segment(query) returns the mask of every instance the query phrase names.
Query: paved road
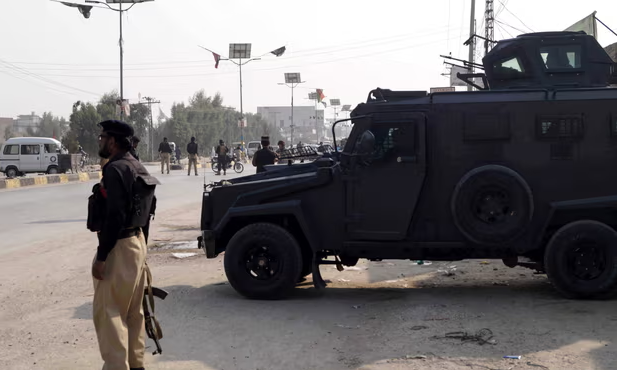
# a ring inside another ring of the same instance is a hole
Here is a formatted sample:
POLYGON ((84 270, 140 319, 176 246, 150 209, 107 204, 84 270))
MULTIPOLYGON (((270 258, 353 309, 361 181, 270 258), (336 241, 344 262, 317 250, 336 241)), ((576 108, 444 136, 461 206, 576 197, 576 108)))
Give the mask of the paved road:
MULTIPOLYGON (((79 232, 86 232, 87 200, 95 181, 89 182, 24 188, 0 191, 0 255, 36 243, 45 241, 46 239, 79 232)), ((207 182, 221 178, 208 169, 200 169, 200 176, 187 176, 185 170, 172 171, 169 175, 160 175, 156 166, 147 166, 148 170, 159 178, 162 184, 157 191, 157 213, 180 206, 200 202, 205 173, 207 182)), ((254 168, 248 164, 241 175, 229 174, 226 178, 235 177, 255 173, 254 168)))

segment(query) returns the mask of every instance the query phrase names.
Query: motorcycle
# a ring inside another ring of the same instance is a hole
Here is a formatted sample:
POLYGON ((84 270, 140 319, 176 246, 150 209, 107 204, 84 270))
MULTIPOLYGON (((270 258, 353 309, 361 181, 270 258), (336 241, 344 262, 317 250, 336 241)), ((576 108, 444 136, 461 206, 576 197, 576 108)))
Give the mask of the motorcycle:
POLYGON ((79 170, 83 172, 86 170, 87 162, 88 164, 88 155, 86 154, 82 154, 81 159, 79 165, 79 170))
MULTIPOLYGON (((243 165, 236 157, 232 157, 228 156, 228 158, 225 170, 233 169, 236 173, 242 173, 244 169, 243 165)), ((211 168, 215 174, 218 170, 218 157, 216 156, 211 159, 211 168)), ((224 169, 223 167, 222 165, 222 169, 224 169)))

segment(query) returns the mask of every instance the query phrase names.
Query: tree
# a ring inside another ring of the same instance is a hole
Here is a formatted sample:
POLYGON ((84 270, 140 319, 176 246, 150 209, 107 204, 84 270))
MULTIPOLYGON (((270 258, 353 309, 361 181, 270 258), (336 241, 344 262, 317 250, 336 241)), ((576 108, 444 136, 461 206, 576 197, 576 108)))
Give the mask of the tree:
MULTIPOLYGON (((80 105, 75 105, 72 113, 70 117, 70 128, 72 136, 79 146, 80 144, 87 153, 94 153, 98 152, 98 136, 100 133, 100 127, 97 125, 103 120, 97 109, 93 104, 80 102, 80 105)), ((68 145, 65 145, 70 152, 75 152, 77 148, 72 148, 76 143, 71 143, 67 140, 68 145)))
POLYGON ((55 116, 50 112, 44 112, 41 121, 38 125, 36 129, 28 128, 28 136, 44 137, 48 137, 61 138, 65 135, 69 128, 69 124, 63 117, 59 117, 55 116))
POLYGON ((11 126, 8 126, 5 128, 4 135, 5 140, 7 140, 13 137, 14 137, 14 133, 11 126))

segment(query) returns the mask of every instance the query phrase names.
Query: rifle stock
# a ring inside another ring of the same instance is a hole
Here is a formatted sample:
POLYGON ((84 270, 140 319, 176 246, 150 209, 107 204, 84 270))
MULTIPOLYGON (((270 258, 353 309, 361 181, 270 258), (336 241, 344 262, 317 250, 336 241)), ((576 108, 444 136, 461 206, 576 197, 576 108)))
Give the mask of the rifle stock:
MULTIPOLYGON (((145 325, 147 336, 155 342, 156 348, 152 355, 160 354, 162 353, 162 349, 158 340, 162 338, 162 333, 160 332, 160 328, 157 329, 156 323, 154 318, 151 314, 148 308, 148 288, 145 288, 143 300, 143 305, 145 325)), ((168 293, 164 290, 156 287, 152 287, 152 295, 159 298, 163 300, 167 297, 168 293)))

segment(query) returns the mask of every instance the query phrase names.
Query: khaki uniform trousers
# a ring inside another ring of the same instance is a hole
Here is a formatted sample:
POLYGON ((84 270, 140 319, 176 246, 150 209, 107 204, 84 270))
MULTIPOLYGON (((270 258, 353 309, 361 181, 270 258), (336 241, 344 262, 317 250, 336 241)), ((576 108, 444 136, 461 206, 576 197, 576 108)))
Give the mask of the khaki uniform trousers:
POLYGON ((145 337, 145 330, 144 315, 142 303, 146 279, 145 268, 147 249, 143 233, 136 236, 119 240, 108 256, 105 266, 104 279, 99 281, 93 278, 94 284, 93 318, 101 355, 104 362, 103 370, 127 370, 134 368, 144 367, 145 337))
POLYGON ((197 154, 189 154, 188 159, 188 175, 190 175, 192 165, 194 167, 194 171, 197 176, 197 161, 198 157, 197 154))
POLYGON ((170 167, 170 153, 160 153, 161 159, 161 172, 163 175, 164 171, 164 165, 167 165, 167 172, 169 175, 170 167))

